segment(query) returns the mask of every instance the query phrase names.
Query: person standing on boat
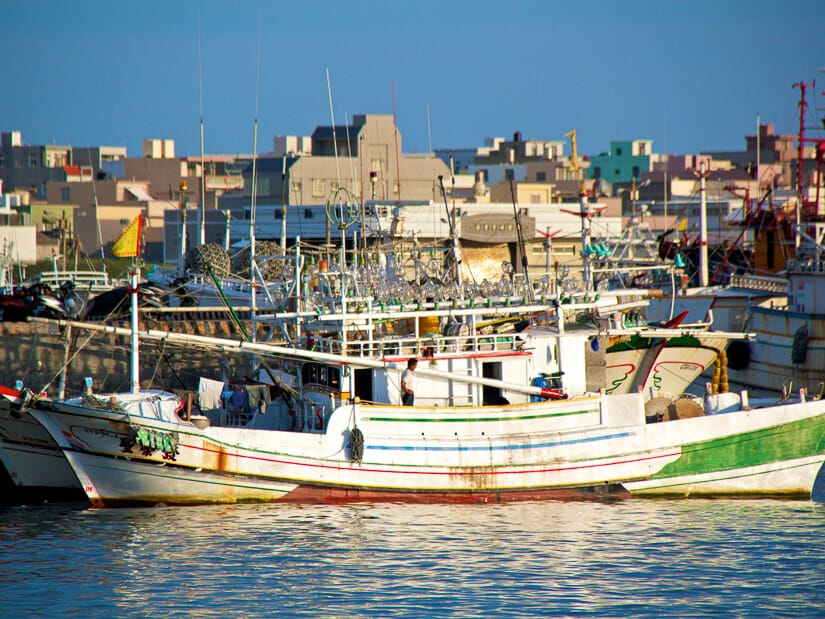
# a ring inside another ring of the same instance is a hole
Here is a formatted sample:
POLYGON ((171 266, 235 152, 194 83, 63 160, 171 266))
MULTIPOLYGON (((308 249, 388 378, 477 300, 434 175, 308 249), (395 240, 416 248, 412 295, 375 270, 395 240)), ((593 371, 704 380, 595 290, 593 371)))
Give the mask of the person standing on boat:
POLYGON ((402 372, 401 377, 402 404, 412 406, 414 402, 415 379, 414 372, 417 366, 417 359, 412 358, 407 361, 407 368, 402 372))

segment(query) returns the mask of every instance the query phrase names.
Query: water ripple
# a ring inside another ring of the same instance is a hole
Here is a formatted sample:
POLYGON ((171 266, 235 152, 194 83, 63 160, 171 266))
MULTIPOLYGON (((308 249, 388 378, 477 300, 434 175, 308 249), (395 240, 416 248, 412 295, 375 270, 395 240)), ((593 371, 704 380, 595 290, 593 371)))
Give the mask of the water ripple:
POLYGON ((0 590, 4 614, 30 616, 74 615, 132 617, 584 617, 825 617, 821 565, 825 541, 825 506, 806 502, 760 501, 632 501, 608 502, 547 502, 498 505, 393 505, 296 506, 288 505, 99 510, 74 505, 0 508, 0 590))

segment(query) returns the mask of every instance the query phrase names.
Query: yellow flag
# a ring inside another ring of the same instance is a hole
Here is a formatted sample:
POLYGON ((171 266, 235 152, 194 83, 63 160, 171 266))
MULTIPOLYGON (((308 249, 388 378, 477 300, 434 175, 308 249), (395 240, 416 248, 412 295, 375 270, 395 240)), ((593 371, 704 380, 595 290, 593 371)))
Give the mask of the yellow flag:
POLYGON ((133 257, 138 256, 141 235, 142 223, 142 214, 136 217, 123 231, 113 246, 111 252, 115 257, 133 257))

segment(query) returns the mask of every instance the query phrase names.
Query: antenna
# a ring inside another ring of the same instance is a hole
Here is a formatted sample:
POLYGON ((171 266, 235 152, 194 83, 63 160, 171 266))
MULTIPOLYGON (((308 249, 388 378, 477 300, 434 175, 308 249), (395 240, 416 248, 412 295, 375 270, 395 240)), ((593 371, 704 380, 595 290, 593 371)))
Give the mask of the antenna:
POLYGON ((400 203, 401 199, 401 187, 400 164, 400 157, 398 139, 397 117, 396 110, 396 106, 394 88, 394 79, 391 83, 392 97, 393 116, 394 132, 394 136, 396 156, 397 184, 398 192, 397 202, 400 203))
POLYGON ((356 187, 356 182, 355 171, 352 158, 351 146, 350 129, 349 121, 347 113, 345 111, 345 127, 347 146, 347 156, 349 160, 352 192, 355 193, 356 187))
MULTIPOLYGON (((329 102, 332 127, 332 132, 336 169, 337 189, 341 187, 340 178, 340 170, 338 156, 337 139, 332 98, 331 84, 329 70, 328 68, 325 69, 328 93, 328 98, 329 102)), ((327 217, 325 222, 326 230, 327 261, 329 261, 329 248, 331 245, 331 230, 329 218, 327 217)), ((341 267, 343 271, 343 265, 341 267)))
POLYGON ((91 161, 91 151, 87 149, 87 157, 89 165, 92 169, 92 173, 90 179, 92 187, 96 226, 97 226, 97 232, 103 273, 106 274, 106 267, 104 251, 100 221, 99 216, 99 208, 95 182, 94 181, 94 168, 91 161))
POLYGON ((427 126, 428 138, 429 154, 433 154, 432 139, 431 125, 430 112, 430 107, 428 103, 426 108, 427 112, 427 126))
POLYGON ((530 283, 528 268, 528 261, 522 232, 521 223, 518 211, 514 186, 513 174, 509 179, 511 194, 513 205, 515 222, 519 252, 521 255, 521 263, 523 272, 527 286, 529 299, 531 303, 534 301, 534 295, 532 287, 530 283))
POLYGON ((336 166, 336 178, 339 188, 340 186, 340 170, 338 157, 337 138, 334 115, 333 103, 329 70, 330 69, 326 68, 326 77, 332 127, 332 132, 334 151, 336 166))
POLYGON ((258 113, 260 70, 260 15, 259 13, 258 27, 256 73, 255 102, 255 110, 253 128, 252 182, 249 239, 250 263, 250 293, 251 299, 250 304, 251 310, 250 314, 251 324, 251 341, 255 341, 257 329, 255 323, 256 310, 255 275, 256 268, 255 261, 255 226, 257 183, 257 144, 258 122, 258 113))
POLYGON ((205 176, 204 153, 204 132, 203 109, 203 84, 202 67, 201 44, 200 15, 200 11, 198 11, 198 62, 199 84, 200 125, 200 150, 201 172, 201 192, 199 241, 202 246, 206 243, 205 226, 205 176))

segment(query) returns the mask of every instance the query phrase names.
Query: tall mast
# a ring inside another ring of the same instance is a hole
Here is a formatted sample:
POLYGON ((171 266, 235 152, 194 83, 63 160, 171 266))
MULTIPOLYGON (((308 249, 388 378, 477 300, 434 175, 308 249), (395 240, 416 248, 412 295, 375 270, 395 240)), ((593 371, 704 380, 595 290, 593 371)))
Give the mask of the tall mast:
POLYGON ((395 143, 396 167, 397 183, 398 195, 397 200, 400 205, 401 199, 401 187, 400 164, 400 156, 398 138, 397 118, 394 85, 394 79, 391 83, 392 98, 393 116, 394 141, 395 143))
POLYGON ((704 287, 708 286, 708 254, 707 229, 706 181, 707 175, 705 168, 705 161, 700 162, 699 179, 700 205, 700 224, 699 269, 699 282, 700 286, 704 287))
POLYGON ((258 116, 259 87, 260 77, 260 15, 259 17, 256 74, 255 105, 255 111, 253 127, 252 183, 250 211, 249 244, 250 296, 251 342, 256 341, 256 298, 255 283, 256 275, 255 252, 255 227, 257 184, 257 150, 258 116))
POLYGON ((285 151, 283 157, 282 166, 281 189, 281 219, 282 217, 281 226, 281 245, 282 255, 286 256, 286 239, 287 225, 286 220, 287 216, 286 199, 286 161, 287 155, 285 151))
POLYGON ((130 393, 138 393, 140 389, 139 347, 138 320, 138 286, 139 272, 138 259, 136 258, 133 266, 130 270, 130 281, 129 290, 131 302, 131 340, 130 379, 130 393))
MULTIPOLYGON (((336 176, 337 188, 341 188, 340 173, 340 168, 338 156, 337 137, 334 117, 334 113, 330 77, 328 67, 325 70, 332 127, 332 133, 336 171, 336 176)), ((331 245, 331 223, 328 216, 325 223, 326 227, 326 257, 329 262, 329 253, 331 245)), ((341 265, 341 270, 343 274, 343 265, 341 265)))
POLYGON ((794 240, 797 256, 801 242, 800 227, 802 220, 802 210, 803 206, 804 160, 805 125, 806 91, 808 87, 814 86, 809 84, 800 81, 792 86, 800 89, 799 115, 799 128, 797 158, 796 207, 795 214, 796 222, 794 240))
POLYGON ((202 73, 201 50, 200 21, 200 13, 198 13, 198 62, 200 101, 200 151, 201 173, 201 187, 200 220, 200 231, 199 241, 202 246, 206 243, 205 226, 205 176, 204 153, 204 132, 203 109, 203 82, 202 73))

